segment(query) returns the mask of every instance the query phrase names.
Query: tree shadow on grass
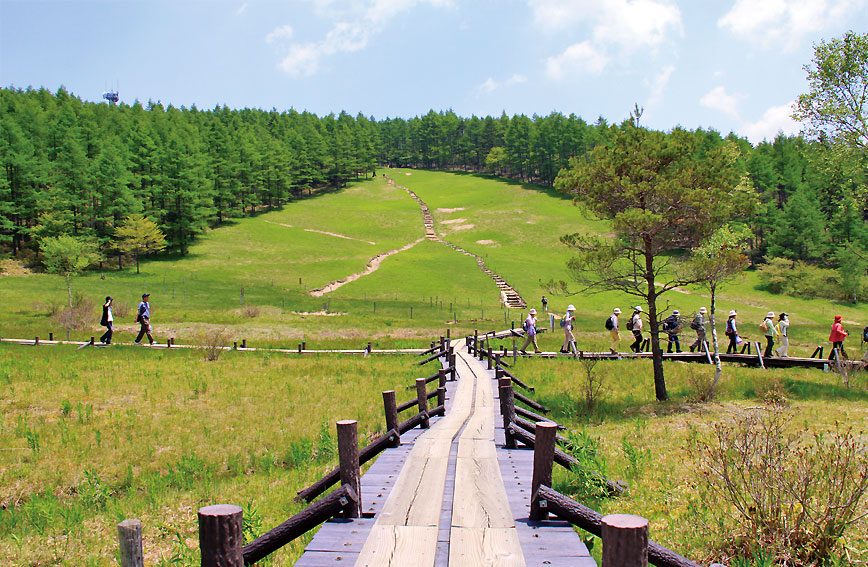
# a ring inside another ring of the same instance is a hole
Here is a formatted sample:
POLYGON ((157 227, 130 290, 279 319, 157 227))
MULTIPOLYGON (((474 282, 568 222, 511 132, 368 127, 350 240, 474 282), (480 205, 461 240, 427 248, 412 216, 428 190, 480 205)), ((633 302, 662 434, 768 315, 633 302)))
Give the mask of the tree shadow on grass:
POLYGON ((570 201, 574 200, 571 196, 558 191, 553 187, 544 185, 529 183, 514 179, 501 177, 491 174, 477 172, 456 170, 443 170, 431 169, 425 171, 443 172, 450 173, 460 176, 468 176, 486 180, 497 181, 510 186, 516 186, 522 189, 545 194, 553 198, 570 201))

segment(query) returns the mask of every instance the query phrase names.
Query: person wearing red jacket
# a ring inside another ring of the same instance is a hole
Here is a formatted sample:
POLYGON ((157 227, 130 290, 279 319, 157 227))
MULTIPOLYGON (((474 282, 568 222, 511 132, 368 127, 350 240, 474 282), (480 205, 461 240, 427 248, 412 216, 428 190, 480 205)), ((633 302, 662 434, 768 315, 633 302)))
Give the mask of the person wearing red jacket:
POLYGON ((843 328, 842 322, 842 316, 836 314, 831 330, 829 340, 833 343, 829 358, 829 360, 834 360, 836 351, 840 358, 847 359, 847 355, 843 347, 843 342, 848 334, 843 328))

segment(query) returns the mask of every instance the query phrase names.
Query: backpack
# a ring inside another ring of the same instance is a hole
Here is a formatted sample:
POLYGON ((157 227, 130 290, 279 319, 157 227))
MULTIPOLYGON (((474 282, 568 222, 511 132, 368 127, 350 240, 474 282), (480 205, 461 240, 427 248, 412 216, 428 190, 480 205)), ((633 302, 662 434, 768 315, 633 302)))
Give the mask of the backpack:
POLYGON ((725 334, 729 336, 734 335, 735 335, 735 331, 732 323, 733 319, 728 319, 726 326, 725 334))
POLYGON ((526 332, 529 330, 529 326, 528 321, 529 320, 525 319, 522 324, 522 329, 526 332))
POLYGON ((863 330, 862 337, 862 341, 868 343, 868 326, 866 326, 863 330))
POLYGON ((769 321, 765 318, 759 326, 761 332, 765 333, 769 331, 769 327, 767 321, 769 321))
POLYGON ((700 323, 699 318, 694 318, 692 322, 690 324, 690 328, 694 330, 698 330, 702 329, 703 325, 700 323))
POLYGON ((633 317, 631 317, 625 325, 627 330, 632 331, 633 329, 633 317))
POLYGON ((563 317, 560 321, 560 325, 562 328, 566 327, 566 319, 564 318, 563 317))
POLYGON ((677 320, 671 317, 667 317, 663 322, 663 331, 671 331, 677 329, 677 320))
POLYGON ((614 323, 611 315, 606 319, 605 324, 605 329, 608 330, 614 330, 614 323))

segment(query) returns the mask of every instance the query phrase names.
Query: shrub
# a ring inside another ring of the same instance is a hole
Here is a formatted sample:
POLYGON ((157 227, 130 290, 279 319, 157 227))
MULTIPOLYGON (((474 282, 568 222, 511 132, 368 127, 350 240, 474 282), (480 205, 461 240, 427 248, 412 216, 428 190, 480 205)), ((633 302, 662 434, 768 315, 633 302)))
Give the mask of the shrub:
POLYGON ((218 360, 220 355, 228 344, 231 338, 231 333, 228 329, 222 328, 214 328, 203 331, 201 331, 196 338, 196 342, 203 351, 205 355, 206 360, 210 361, 214 361, 218 360))
MULTIPOLYGON (((772 258, 766 265, 760 266, 757 270, 761 283, 759 288, 774 293, 811 299, 819 297, 834 300, 852 300, 852 293, 846 290, 838 271, 809 265, 802 262, 793 262, 780 258, 772 258)), ((862 281, 858 285, 860 291, 863 286, 862 281)))
POLYGON ((260 308, 255 305, 246 305, 243 311, 243 315, 248 318, 255 318, 259 316, 260 312, 260 308))
POLYGON ((66 307, 51 316, 64 328, 71 330, 80 330, 92 328, 94 324, 99 322, 99 316, 97 316, 97 309, 94 302, 76 294, 73 301, 73 308, 66 307))
POLYGON ((603 391, 603 377, 593 371, 600 359, 598 358, 587 358, 581 355, 579 359, 583 367, 585 372, 584 380, 582 382, 582 388, 585 400, 585 408, 588 414, 591 414, 596 406, 603 391))
POLYGON ((696 458, 696 473, 706 491, 707 506, 720 524, 726 526, 727 539, 723 544, 725 551, 742 558, 755 557, 760 553, 777 564, 799 566, 826 564, 840 548, 842 537, 860 518, 856 515, 868 487, 868 456, 865 445, 849 430, 818 433, 791 427, 792 415, 779 406, 771 406, 735 416, 729 422, 716 424, 711 440, 694 439, 690 446, 696 458))

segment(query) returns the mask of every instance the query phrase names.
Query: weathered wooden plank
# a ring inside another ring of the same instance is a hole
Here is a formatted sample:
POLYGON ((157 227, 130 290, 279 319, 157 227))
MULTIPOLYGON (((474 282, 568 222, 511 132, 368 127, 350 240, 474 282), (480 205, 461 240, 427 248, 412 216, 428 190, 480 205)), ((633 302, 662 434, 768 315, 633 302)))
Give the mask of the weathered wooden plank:
POLYGON ((525 567, 525 562, 518 536, 514 529, 492 528, 471 528, 453 527, 451 532, 449 562, 450 567, 525 567))
POLYGON ((432 527, 383 525, 378 524, 373 527, 366 543, 354 564, 358 567, 398 567, 403 566, 426 567, 433 567, 436 544, 437 528, 432 527))

